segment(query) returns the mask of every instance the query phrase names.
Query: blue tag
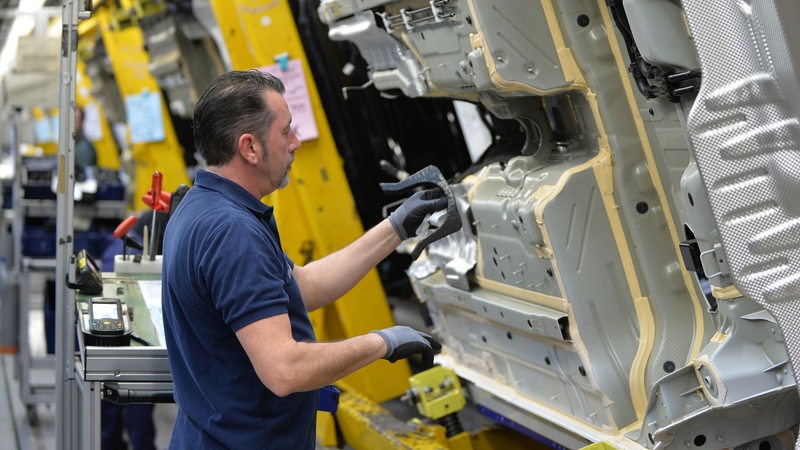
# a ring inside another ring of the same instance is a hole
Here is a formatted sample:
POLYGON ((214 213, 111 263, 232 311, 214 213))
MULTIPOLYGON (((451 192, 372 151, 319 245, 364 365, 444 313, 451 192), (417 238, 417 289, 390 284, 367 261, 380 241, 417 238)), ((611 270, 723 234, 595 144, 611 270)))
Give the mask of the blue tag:
POLYGON ((318 410, 330 412, 334 413, 337 411, 339 402, 340 392, 335 386, 330 385, 324 387, 319 390, 320 394, 319 399, 318 410))

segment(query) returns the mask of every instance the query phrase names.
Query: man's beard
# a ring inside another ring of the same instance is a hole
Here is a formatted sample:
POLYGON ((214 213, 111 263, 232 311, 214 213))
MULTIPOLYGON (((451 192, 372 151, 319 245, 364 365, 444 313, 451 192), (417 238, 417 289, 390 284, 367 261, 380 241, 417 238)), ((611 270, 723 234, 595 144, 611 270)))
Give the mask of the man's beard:
POLYGON ((287 172, 279 184, 277 188, 278 189, 282 189, 288 186, 290 179, 288 172, 287 172))
MULTIPOLYGON (((288 186, 290 180, 289 173, 291 166, 291 162, 287 167, 284 175, 281 181, 278 185, 276 189, 282 189, 288 186)), ((265 161, 269 158, 269 152, 265 142, 264 141, 260 141, 263 148, 262 156, 265 161)), ((292 162, 295 160, 292 158, 292 162)))
MULTIPOLYGON (((282 179, 277 188, 277 189, 281 189, 285 188, 289 184, 290 178, 289 173, 291 169, 291 162, 287 167, 284 175, 282 179)), ((294 160, 294 158, 292 158, 292 163, 294 160)))

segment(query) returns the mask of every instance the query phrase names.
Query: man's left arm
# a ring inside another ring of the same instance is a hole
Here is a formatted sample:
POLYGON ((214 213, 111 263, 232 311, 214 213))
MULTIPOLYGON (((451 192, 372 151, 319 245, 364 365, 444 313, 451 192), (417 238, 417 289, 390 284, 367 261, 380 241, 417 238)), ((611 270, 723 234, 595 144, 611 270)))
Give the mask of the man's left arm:
POLYGON ((342 249, 304 266, 295 265, 293 272, 302 293, 308 310, 312 311, 331 303, 353 288, 369 271, 384 259, 405 239, 415 235, 417 229, 422 223, 427 215, 447 207, 447 199, 439 188, 417 192, 409 198, 387 218, 371 229, 354 242, 342 249))
POLYGON ((401 240, 391 225, 388 219, 385 219, 348 246, 322 258, 311 262, 304 266, 295 265, 293 272, 302 293, 307 309, 311 311, 327 305, 339 298, 351 289, 374 267, 390 254, 400 244, 401 240))

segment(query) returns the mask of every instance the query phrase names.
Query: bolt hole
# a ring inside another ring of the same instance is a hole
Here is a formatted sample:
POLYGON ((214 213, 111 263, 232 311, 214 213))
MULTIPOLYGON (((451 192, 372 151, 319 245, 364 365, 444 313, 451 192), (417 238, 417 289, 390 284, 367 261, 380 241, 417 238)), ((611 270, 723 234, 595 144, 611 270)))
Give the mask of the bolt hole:
POLYGON ((700 434, 701 435, 697 435, 694 439, 694 445, 698 447, 703 446, 706 442, 706 438, 704 435, 700 434))
POLYGON ((504 318, 504 315, 503 311, 500 311, 500 317, 503 318, 504 318))
POLYGON ((583 376, 586 376, 586 372, 584 367, 583 366, 579 366, 578 371, 579 369, 579 373, 583 376))
POLYGON ((549 357, 545 357, 545 362, 548 366, 551 365, 551 361, 549 357))
POLYGON ((465 19, 468 24, 472 25, 472 20, 470 16, 466 16, 466 18, 465 19))
POLYGON ((694 201, 692 196, 690 192, 688 195, 688 199, 691 206, 694 206, 694 201))
POLYGON ((651 116, 654 116, 654 110, 651 108, 649 108, 648 111, 651 116))
POLYGON ((484 343, 488 342, 487 341, 487 338, 484 336, 481 337, 481 338, 484 343))
POLYGON ((546 270, 546 272, 549 277, 553 277, 554 275, 553 269, 548 267, 546 270))
POLYGON ((759 443, 759 450, 771 450, 771 443, 768 441, 763 441, 759 443))
POLYGON ((579 26, 584 27, 588 26, 590 22, 590 18, 586 15, 582 14, 577 17, 577 22, 579 26))
POLYGON ((649 207, 649 206, 646 201, 641 201, 636 204, 636 211, 640 214, 644 214, 648 211, 649 207))
POLYGON ((662 366, 664 371, 668 373, 672 373, 675 370, 676 366, 674 362, 670 361, 666 361, 662 366))
POLYGON ((512 333, 510 332, 508 332, 506 333, 507 339, 512 340, 512 333))

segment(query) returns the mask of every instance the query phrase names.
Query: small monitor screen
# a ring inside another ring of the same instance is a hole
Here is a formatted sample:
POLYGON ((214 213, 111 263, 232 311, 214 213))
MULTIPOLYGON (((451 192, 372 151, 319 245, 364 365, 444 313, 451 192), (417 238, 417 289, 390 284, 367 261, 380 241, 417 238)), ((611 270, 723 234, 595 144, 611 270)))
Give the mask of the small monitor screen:
POLYGON ((94 262, 92 258, 87 254, 86 261, 87 266, 94 272, 100 272, 99 268, 97 266, 94 262))
POLYGON ((92 311, 93 319, 119 319, 118 308, 116 304, 110 303, 92 303, 92 311))

